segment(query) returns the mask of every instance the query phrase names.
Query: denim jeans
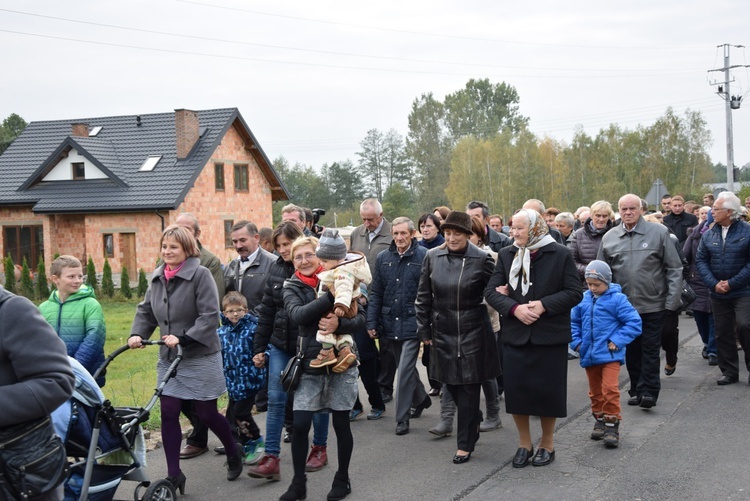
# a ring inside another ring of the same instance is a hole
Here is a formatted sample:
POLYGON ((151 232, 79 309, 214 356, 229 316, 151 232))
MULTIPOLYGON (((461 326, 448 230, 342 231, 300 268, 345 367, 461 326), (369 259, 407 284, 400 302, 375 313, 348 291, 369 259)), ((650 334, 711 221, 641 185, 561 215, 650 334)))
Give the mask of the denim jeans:
POLYGON ((694 310, 693 313, 695 322, 704 345, 707 347, 707 353, 715 355, 717 354, 714 326, 714 320, 713 313, 694 310))
MULTIPOLYGON (((269 375, 268 380, 268 408, 266 420, 265 452, 279 457, 280 451, 281 432, 284 426, 285 408, 287 396, 280 383, 280 375, 293 355, 279 349, 273 345, 269 345, 268 352, 269 375)), ((329 414, 321 412, 313 415, 313 444, 326 446, 327 442, 329 423, 329 414)))

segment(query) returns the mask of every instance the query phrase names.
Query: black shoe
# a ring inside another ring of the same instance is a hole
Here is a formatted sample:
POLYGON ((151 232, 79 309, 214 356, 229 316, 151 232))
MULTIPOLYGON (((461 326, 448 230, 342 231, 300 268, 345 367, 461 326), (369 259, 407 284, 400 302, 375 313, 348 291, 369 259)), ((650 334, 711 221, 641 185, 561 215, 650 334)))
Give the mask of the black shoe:
POLYGON ((331 489, 327 495, 327 501, 339 501, 344 499, 347 495, 351 493, 351 486, 349 477, 336 471, 331 489))
POLYGON ((532 446, 531 450, 522 447, 518 449, 512 460, 512 464, 514 468, 522 468, 528 465, 530 461, 530 459, 534 453, 533 446, 532 446))
POLYGON ((670 376, 673 375, 676 370, 676 364, 670 368, 666 365, 665 364, 664 371, 664 372, 666 376, 670 376))
POLYGON ((467 453, 469 454, 463 455, 457 455, 459 454, 454 455, 453 459, 453 463, 456 464, 462 464, 468 462, 471 458, 471 452, 467 453))
POLYGON ((555 451, 548 451, 545 449, 540 447, 537 451, 533 458, 532 462, 532 466, 545 466, 551 463, 555 458, 555 451))
POLYGON ((637 395, 630 397, 627 403, 630 406, 636 406, 640 405, 641 401, 641 397, 637 395))
POLYGON ((709 354, 708 357, 708 365, 711 366, 718 366, 718 360, 717 355, 713 354, 709 354))
POLYGON ((290 429, 285 429, 283 437, 283 442, 286 443, 291 443, 292 439, 292 430, 290 429))
POLYGON ((649 395, 645 395, 641 397, 640 405, 641 408, 648 409, 652 408, 656 403, 655 399, 649 395))
POLYGON ((423 410, 429 408, 432 404, 432 399, 427 395, 423 401, 423 402, 414 407, 410 414, 410 418, 419 418, 422 414, 423 410))
POLYGON ((225 447, 223 446, 217 446, 215 447, 214 448, 214 452, 217 454, 221 455, 225 455, 226 453, 225 447))
POLYGON ((381 398, 382 396, 383 403, 387 403, 393 400, 393 396, 394 395, 390 394, 381 393, 381 398))
POLYGON ((306 500, 306 475, 299 476, 301 477, 295 476, 293 479, 288 489, 279 499, 281 501, 289 501, 306 500))
POLYGON ((701 354, 703 359, 708 359, 709 355, 708 356, 707 346, 704 346, 701 354))
POLYGON ((396 432, 395 430, 396 435, 404 435, 409 433, 409 422, 407 419, 406 421, 399 422, 397 423, 396 432))
POLYGON ((180 472, 179 476, 175 477, 171 477, 169 476, 165 479, 170 482, 174 489, 176 493, 179 489, 180 495, 184 495, 185 488, 186 478, 183 472, 180 472))
POLYGON ((243 470, 243 457, 240 451, 243 449, 236 450, 235 456, 227 456, 227 480, 232 481, 239 477, 243 470))
POLYGON ((736 377, 724 376, 717 380, 717 385, 723 386, 733 384, 738 382, 738 378, 736 377))
POLYGON ((432 397, 435 397, 440 396, 440 392, 441 392, 440 388, 430 388, 429 392, 428 390, 428 395, 432 397))

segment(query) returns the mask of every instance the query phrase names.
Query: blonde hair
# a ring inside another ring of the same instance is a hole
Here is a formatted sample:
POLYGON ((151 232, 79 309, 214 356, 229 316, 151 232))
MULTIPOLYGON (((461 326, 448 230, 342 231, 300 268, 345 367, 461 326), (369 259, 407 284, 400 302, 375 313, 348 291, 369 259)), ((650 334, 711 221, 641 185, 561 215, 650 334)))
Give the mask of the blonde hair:
POLYGON ((291 246, 291 255, 293 259, 296 253, 296 251, 301 247, 310 245, 314 251, 317 247, 319 242, 318 238, 314 237, 300 237, 293 242, 291 246))
POLYGON ((609 216, 609 219, 614 220, 615 216, 614 211, 610 202, 604 200, 600 200, 593 203, 590 208, 590 214, 592 215, 599 212, 607 212, 609 216))
POLYGON ((63 268, 83 268, 80 260, 73 256, 69 255, 61 255, 52 262, 50 269, 50 274, 59 277, 62 272, 63 268))
POLYGON ((185 228, 177 225, 170 225, 163 231, 160 242, 160 248, 166 238, 172 238, 181 246, 187 257, 197 257, 201 254, 196 240, 192 234, 185 228))

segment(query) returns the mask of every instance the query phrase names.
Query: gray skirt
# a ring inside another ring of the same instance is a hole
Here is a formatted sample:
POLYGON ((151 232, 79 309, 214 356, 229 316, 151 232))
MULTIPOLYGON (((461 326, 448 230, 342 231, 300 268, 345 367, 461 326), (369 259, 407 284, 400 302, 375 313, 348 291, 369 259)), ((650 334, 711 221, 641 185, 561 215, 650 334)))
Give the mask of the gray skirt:
POLYGON ((303 411, 319 411, 323 410, 342 411, 350 411, 355 403, 358 393, 358 376, 359 372, 357 367, 350 367, 347 371, 339 374, 333 373, 326 375, 313 375, 302 372, 299 384, 294 393, 293 409, 303 411))
MULTIPOLYGON (((169 380, 163 390, 163 395, 186 400, 197 400, 201 401, 214 400, 226 392, 226 385, 223 370, 223 362, 221 352, 217 352, 212 354, 183 359, 177 368, 175 377, 169 380)), ((157 375, 159 384, 164 378, 171 363, 160 358, 157 364, 157 375)))

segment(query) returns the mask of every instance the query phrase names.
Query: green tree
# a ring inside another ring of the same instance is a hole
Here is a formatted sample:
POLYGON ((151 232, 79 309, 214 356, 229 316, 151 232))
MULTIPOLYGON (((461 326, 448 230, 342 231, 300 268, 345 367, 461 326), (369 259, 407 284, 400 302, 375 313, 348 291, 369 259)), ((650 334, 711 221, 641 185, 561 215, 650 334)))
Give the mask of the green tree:
POLYGON ((110 298, 114 296, 115 290, 112 274, 112 270, 109 263, 107 258, 105 258, 102 275, 102 295, 110 298))
POLYGON ((29 267, 25 256, 22 260, 21 283, 20 294, 25 297, 31 300, 35 300, 35 290, 29 267))
POLYGON ((354 205, 360 203, 364 197, 364 190, 361 176, 353 164, 349 159, 341 162, 334 162, 330 164, 324 164, 321 170, 323 178, 328 188, 330 194, 329 203, 329 208, 350 208, 354 205))
POLYGON ((98 281, 96 275, 96 271, 94 263, 92 257, 89 257, 87 264, 86 273, 86 283, 91 286, 91 287, 95 293, 98 292, 98 281))
POLYGON ((46 274, 46 268, 45 263, 43 257, 40 256, 39 261, 37 268, 36 287, 36 296, 38 299, 43 300, 49 297, 50 291, 48 281, 46 274))
POLYGON ((446 118, 447 127, 454 139, 470 136, 489 138, 507 129, 517 135, 528 123, 528 118, 523 117, 519 112, 519 95, 514 87, 503 82, 496 84, 492 84, 489 79, 476 80, 471 78, 464 88, 446 96, 445 100, 446 118))
POLYGON ((370 129, 360 144, 361 151, 355 153, 359 158, 358 167, 365 184, 367 195, 376 197, 378 200, 382 200, 383 194, 385 187, 384 183, 386 166, 384 157, 385 153, 384 136, 378 129, 370 129))
POLYGON ((10 292, 15 293, 16 289, 15 266, 13 262, 12 258, 9 253, 4 261, 4 272, 5 280, 4 285, 5 289, 10 292))
POLYGON ((138 280, 137 293, 138 297, 144 297, 146 293, 148 287, 148 283, 145 271, 141 268, 139 271, 138 280))
POLYGON ((18 114, 13 113, 3 120, 2 125, 0 125, 0 154, 2 154, 10 145, 23 131, 28 124, 18 114))
POLYGON ((397 217, 404 216, 408 217, 414 221, 415 226, 418 218, 414 204, 414 200, 411 191, 401 183, 394 183, 386 190, 382 204, 384 213, 388 215, 391 221, 397 217))
POLYGON ((323 178, 311 167, 298 163, 291 167, 283 157, 278 157, 273 163, 291 197, 291 201, 280 201, 274 203, 274 224, 280 222, 281 207, 291 202, 303 207, 329 209, 330 205, 330 193, 323 178))
POLYGON ((129 299, 132 298, 132 290, 130 286, 130 281, 128 271, 126 266, 122 266, 121 273, 121 284, 120 289, 121 293, 124 297, 129 299))

